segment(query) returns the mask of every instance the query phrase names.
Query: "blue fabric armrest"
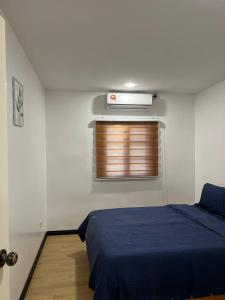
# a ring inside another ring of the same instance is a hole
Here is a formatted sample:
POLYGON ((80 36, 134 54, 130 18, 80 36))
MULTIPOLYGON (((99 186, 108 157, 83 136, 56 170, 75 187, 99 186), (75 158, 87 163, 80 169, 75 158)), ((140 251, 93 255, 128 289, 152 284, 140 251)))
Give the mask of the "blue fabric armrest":
POLYGON ((225 216, 225 189, 224 187, 220 187, 209 183, 206 183, 203 188, 200 201, 199 204, 200 206, 205 208, 211 211, 220 215, 225 216))

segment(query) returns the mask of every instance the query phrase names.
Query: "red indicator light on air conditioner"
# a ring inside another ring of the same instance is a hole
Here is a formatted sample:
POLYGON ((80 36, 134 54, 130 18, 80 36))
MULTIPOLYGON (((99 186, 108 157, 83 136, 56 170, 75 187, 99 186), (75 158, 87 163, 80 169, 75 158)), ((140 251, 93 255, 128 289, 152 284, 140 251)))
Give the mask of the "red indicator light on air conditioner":
POLYGON ((112 101, 116 101, 116 95, 114 94, 113 93, 110 97, 110 98, 112 101))

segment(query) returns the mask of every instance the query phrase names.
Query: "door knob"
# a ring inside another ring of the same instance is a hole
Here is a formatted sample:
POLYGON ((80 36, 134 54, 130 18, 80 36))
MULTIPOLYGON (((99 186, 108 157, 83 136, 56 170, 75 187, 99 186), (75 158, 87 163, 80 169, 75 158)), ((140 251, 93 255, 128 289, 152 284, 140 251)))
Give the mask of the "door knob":
POLYGON ((3 250, 0 250, 0 268, 2 268, 5 264, 5 263, 9 266, 13 266, 17 263, 18 259, 18 254, 15 252, 10 252, 8 255, 7 252, 5 249, 1 249, 3 250))
POLYGON ((5 265, 7 256, 7 251, 5 249, 1 249, 3 250, 0 250, 0 268, 1 268, 5 265))
POLYGON ((6 260, 6 264, 9 266, 13 266, 17 263, 18 259, 18 254, 15 252, 10 252, 7 256, 6 260))

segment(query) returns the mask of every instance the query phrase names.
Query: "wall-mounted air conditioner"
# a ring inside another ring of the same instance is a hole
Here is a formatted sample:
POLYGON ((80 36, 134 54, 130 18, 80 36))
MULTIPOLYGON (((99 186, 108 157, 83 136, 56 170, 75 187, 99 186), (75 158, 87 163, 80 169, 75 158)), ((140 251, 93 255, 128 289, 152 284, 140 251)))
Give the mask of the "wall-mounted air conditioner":
POLYGON ((107 102, 106 100, 107 105, 107 109, 112 110, 116 109, 117 110, 121 110, 125 109, 130 110, 136 110, 145 109, 149 108, 152 104, 153 100, 153 96, 152 94, 148 94, 128 93, 108 93, 107 96, 107 102))

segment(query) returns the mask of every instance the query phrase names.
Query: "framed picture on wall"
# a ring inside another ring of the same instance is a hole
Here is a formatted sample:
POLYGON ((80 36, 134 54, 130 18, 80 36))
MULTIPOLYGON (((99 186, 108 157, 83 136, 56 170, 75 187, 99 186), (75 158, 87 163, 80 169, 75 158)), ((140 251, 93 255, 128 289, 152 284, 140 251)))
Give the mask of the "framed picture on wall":
POLYGON ((13 77, 12 80, 13 101, 13 124, 16 126, 23 127, 24 125, 24 120, 23 101, 23 86, 17 79, 13 77))

